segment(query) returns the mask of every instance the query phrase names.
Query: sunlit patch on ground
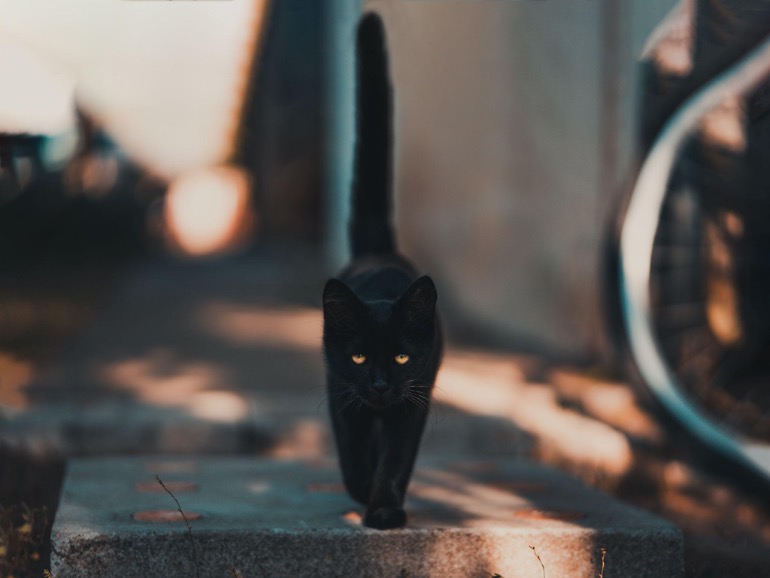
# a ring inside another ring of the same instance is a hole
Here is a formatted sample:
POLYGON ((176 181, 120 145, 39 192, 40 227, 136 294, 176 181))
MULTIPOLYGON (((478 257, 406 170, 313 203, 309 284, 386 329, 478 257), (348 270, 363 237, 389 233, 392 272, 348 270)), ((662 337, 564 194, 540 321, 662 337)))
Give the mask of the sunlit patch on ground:
POLYGON ((224 302, 207 304, 197 314, 196 322, 200 329, 228 343, 257 346, 279 347, 320 351, 322 328, 322 319, 320 311, 314 308, 286 307, 281 308, 237 305, 224 302))
POLYGON ((224 422, 237 422, 247 417, 249 413, 249 406, 247 401, 239 394, 229 391, 201 391, 194 394, 186 405, 191 414, 207 421, 224 422))
POLYGON ((146 463, 145 466, 146 471, 153 473, 171 473, 175 474, 186 473, 195 473, 198 469, 198 463, 192 460, 164 460, 162 461, 151 461, 146 463))
POLYGON ((627 384, 598 379, 572 371, 558 369, 549 373, 549 382, 561 398, 573 404, 587 414, 628 435, 638 439, 653 442, 660 442, 664 436, 660 428, 647 412, 640 407, 635 395, 627 384))
POLYGON ((14 356, 0 352, 0 409, 6 408, 19 409, 25 408, 28 404, 24 389, 31 381, 33 377, 33 368, 30 362, 20 360, 14 356))
POLYGON ((102 368, 100 373, 103 380, 117 389, 130 392, 143 402, 151 405, 184 409, 193 415, 209 421, 224 422, 236 422, 245 418, 249 413, 249 403, 241 394, 231 390, 226 373, 215 365, 201 362, 176 363, 169 354, 157 351, 156 355, 145 358, 115 362, 102 368))
POLYGON ((526 509, 532 506, 530 501, 509 491, 502 490, 494 484, 484 484, 469 476, 435 469, 422 469, 418 473, 410 491, 410 496, 434 503, 441 503, 443 507, 462 514, 464 527, 487 524, 490 519, 502 524, 512 523, 512 512, 520 508, 526 509))
POLYGON ((632 449, 625 435, 609 425, 585 416, 577 411, 562 406, 554 389, 549 385, 541 383, 528 383, 524 377, 526 372, 517 364, 516 358, 486 354, 462 355, 458 356, 450 354, 446 359, 439 376, 435 396, 438 400, 472 414, 498 417, 510 420, 536 440, 535 452, 542 457, 549 456, 557 461, 563 461, 594 469, 612 477, 619 477, 629 470, 633 461, 632 449))
POLYGON ((299 419, 284 433, 276 446, 270 450, 269 456, 280 459, 303 459, 308 460, 317 459, 328 454, 330 449, 330 443, 326 421, 320 418, 316 419, 299 419))

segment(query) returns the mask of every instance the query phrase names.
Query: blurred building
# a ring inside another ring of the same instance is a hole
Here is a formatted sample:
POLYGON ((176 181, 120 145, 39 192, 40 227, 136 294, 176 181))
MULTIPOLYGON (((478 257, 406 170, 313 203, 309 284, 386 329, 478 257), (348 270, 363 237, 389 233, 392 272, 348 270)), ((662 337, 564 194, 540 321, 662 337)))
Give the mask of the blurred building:
MULTIPOLYGON (((672 0, 585 2, 565 0, 493 2, 417 2, 406 0, 371 0, 361 9, 378 11, 386 23, 395 91, 398 230, 405 250, 439 280, 445 305, 487 330, 523 343, 544 346, 579 358, 594 357, 603 347, 602 259, 604 238, 617 195, 632 172, 637 131, 638 98, 643 69, 639 64, 645 40, 676 2, 672 0)), ((336 47, 343 62, 352 48, 352 32, 335 32, 346 41, 336 47)), ((333 2, 340 16, 352 15, 345 2, 333 2)), ((342 151, 336 160, 349 161, 342 151)), ((344 185, 335 194, 346 195, 344 185)), ((349 146, 342 137, 338 146, 349 146)))
POLYGON ((133 164, 168 181, 227 163, 242 166, 251 178, 256 233, 261 240, 326 246, 330 273, 344 261, 353 137, 354 28, 361 10, 378 10, 387 25, 396 103, 396 198, 398 231, 404 251, 440 281, 443 306, 449 318, 503 337, 506 342, 543 346, 580 358, 594 357, 603 347, 602 255, 607 227, 620 191, 633 173, 640 89, 644 68, 638 64, 646 40, 675 2, 671 0, 440 2, 390 0, 313 2, 244 0, 222 3, 115 2, 106 4, 75 0, 63 7, 50 0, 0 0, 0 33, 55 68, 64 95, 74 100, 106 131, 133 164))

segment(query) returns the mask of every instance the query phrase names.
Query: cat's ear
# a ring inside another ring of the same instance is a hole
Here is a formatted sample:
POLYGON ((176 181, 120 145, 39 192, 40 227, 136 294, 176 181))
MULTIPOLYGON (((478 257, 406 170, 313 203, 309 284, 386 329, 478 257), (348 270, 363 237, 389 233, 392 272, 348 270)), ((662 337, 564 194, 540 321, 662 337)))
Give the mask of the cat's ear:
POLYGON ((424 328, 428 326, 432 327, 435 317, 435 313, 437 298, 437 292, 434 284, 431 278, 427 276, 422 276, 412 283, 412 284, 399 299, 396 305, 397 310, 404 316, 407 324, 413 328, 418 329, 424 328))
POLYGON ((361 301, 345 283, 336 279, 330 279, 326 284, 323 293, 323 307, 325 330, 335 333, 353 331, 358 325, 357 321, 363 313, 364 306, 361 301))

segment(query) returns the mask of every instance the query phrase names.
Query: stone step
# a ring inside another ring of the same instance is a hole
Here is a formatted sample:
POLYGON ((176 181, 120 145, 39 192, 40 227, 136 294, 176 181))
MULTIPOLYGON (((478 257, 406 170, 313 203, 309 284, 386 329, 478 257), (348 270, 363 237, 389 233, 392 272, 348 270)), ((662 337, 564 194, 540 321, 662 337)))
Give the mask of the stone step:
POLYGON ((590 576, 637 578, 683 576, 682 534, 670 524, 585 487, 562 473, 523 461, 482 461, 456 458, 418 462, 407 503, 408 528, 388 531, 371 530, 360 526, 361 507, 345 494, 333 460, 287 461, 236 457, 177 457, 139 456, 78 459, 70 461, 52 534, 52 570, 55 577, 99 577, 112 575, 145 577, 190 576, 294 577, 307 576, 373 577, 590 576), (189 528, 179 512, 177 501, 187 517, 189 528))

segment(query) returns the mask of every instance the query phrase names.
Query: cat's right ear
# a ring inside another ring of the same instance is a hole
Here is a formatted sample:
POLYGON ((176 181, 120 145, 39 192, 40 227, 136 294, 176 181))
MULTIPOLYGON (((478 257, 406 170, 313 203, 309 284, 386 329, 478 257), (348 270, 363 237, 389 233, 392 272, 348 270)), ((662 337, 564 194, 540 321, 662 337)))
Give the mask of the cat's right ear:
POLYGON ((323 307, 325 331, 336 333, 345 333, 353 331, 358 327, 358 320, 363 313, 364 305, 360 300, 346 284, 336 279, 330 279, 326 284, 323 293, 323 307))

